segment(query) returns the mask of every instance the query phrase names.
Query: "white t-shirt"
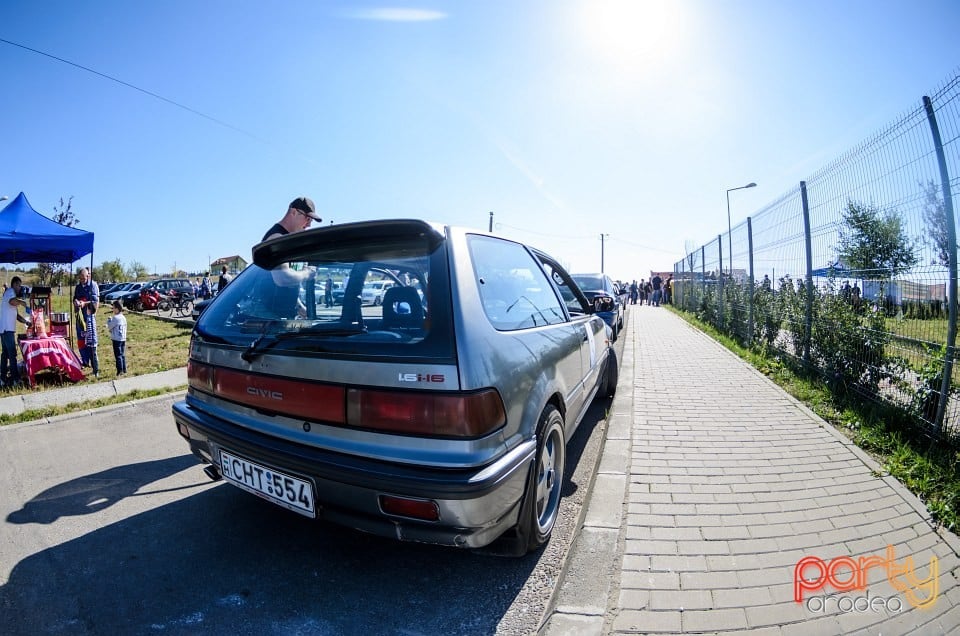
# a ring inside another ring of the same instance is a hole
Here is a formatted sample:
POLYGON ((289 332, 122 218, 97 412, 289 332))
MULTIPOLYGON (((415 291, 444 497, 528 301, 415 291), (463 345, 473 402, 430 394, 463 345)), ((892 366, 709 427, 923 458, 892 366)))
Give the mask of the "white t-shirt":
POLYGON ((13 287, 8 287, 0 300, 0 330, 5 331, 16 331, 18 308, 10 305, 9 301, 15 297, 16 293, 13 287))

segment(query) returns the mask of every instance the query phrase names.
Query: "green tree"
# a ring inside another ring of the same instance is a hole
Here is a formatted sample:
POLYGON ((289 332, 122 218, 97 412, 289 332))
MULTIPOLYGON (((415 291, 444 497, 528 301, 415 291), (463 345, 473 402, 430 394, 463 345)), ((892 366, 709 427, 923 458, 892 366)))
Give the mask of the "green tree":
POLYGON ((104 282, 122 282, 126 281, 126 273, 119 259, 103 262, 99 267, 95 267, 93 274, 94 280, 104 282))
POLYGON ((924 191, 923 216, 926 226, 926 234, 922 237, 924 243, 933 249, 934 257, 930 264, 938 264, 944 267, 949 267, 950 248, 947 227, 947 220, 944 202, 940 195, 940 188, 931 180, 926 185, 920 184, 924 191))
POLYGON ((902 218, 895 209, 884 211, 875 206, 849 201, 843 213, 843 225, 840 230, 840 243, 837 251, 841 259, 852 269, 875 273, 883 280, 888 280, 898 273, 908 270, 916 264, 917 258, 911 238, 907 235, 902 218))
MULTIPOLYGON (((68 269, 64 264, 50 263, 38 263, 36 270, 37 282, 41 285, 55 286, 64 282, 68 275, 68 269)), ((78 224, 79 220, 75 216, 72 210, 72 202, 73 196, 71 195, 66 201, 61 197, 59 200, 59 205, 54 205, 52 220, 67 227, 73 227, 78 224)))
POLYGON ((146 279, 149 271, 145 265, 137 261, 133 261, 128 267, 126 271, 127 279, 136 281, 146 279))

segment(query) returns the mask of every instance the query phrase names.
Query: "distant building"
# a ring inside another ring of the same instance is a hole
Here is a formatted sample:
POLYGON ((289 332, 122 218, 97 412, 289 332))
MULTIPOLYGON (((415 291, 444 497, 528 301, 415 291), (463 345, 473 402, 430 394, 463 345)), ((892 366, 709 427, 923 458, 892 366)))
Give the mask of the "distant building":
POLYGON ((217 273, 223 265, 227 266, 229 272, 235 274, 245 269, 248 265, 247 261, 238 255, 219 258, 210 263, 211 271, 217 273))

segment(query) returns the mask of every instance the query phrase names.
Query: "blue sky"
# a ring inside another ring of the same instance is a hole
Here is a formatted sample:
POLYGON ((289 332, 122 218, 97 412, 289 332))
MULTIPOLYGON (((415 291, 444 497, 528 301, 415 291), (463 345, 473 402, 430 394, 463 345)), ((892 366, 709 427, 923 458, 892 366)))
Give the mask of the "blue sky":
POLYGON ((54 204, 72 195, 78 227, 96 233, 94 261, 141 262, 152 271, 201 270, 210 259, 237 254, 249 257, 251 247, 297 195, 313 197, 325 222, 412 217, 486 229, 492 210, 497 233, 542 247, 574 271, 599 271, 603 241, 605 270, 617 279, 647 278, 651 269, 671 270, 689 240, 699 245, 726 230, 726 190, 754 181, 759 187, 730 193, 734 225, 885 125, 958 72, 960 5, 956 0, 876 1, 673 0, 500 0, 408 3, 218 0, 145 2, 7 0, 0 4, 0 38, 82 65, 171 101, 164 100, 11 44, 0 43, 1 196, 25 193, 36 210, 52 217, 54 204))

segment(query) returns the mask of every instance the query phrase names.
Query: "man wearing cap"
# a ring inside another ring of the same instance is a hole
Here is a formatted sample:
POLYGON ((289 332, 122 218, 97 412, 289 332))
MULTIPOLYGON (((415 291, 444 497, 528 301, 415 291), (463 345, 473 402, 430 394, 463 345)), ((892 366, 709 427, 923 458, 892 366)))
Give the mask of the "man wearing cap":
POLYGON ((273 225, 263 236, 262 241, 279 236, 297 232, 307 229, 313 221, 322 222, 321 217, 316 214, 314 202, 310 198, 304 197, 298 197, 289 204, 287 212, 281 220, 273 225))
MULTIPOLYGON (((316 271, 314 267, 307 267, 303 269, 295 270, 286 263, 272 270, 273 280, 277 287, 274 291, 273 306, 278 309, 291 308, 295 310, 297 316, 302 317, 306 315, 306 307, 299 299, 299 290, 301 283, 313 277, 316 271)), ((310 198, 304 197, 298 197, 291 202, 283 218, 272 226, 264 235, 262 241, 308 229, 313 221, 322 222, 321 217, 316 214, 314 202, 310 198)))

